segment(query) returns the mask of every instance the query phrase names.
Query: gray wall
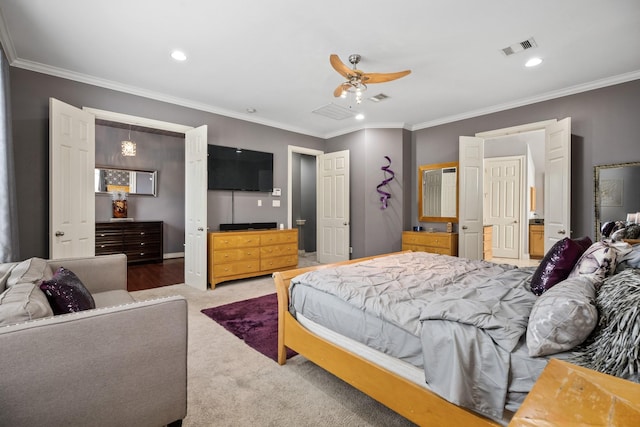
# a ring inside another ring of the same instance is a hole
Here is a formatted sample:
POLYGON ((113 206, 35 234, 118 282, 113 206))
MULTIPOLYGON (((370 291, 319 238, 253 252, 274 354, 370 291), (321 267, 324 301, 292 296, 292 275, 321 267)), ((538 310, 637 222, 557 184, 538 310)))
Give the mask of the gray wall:
POLYGON ((405 213, 412 195, 407 185, 405 170, 411 169, 406 163, 411 149, 410 140, 402 129, 366 129, 327 140, 327 152, 331 152, 348 149, 350 153, 350 205, 352 258, 367 256, 401 250, 401 232, 409 226, 405 213), (381 167, 389 165, 384 156, 391 157, 391 168, 395 173, 395 178, 382 190, 391 193, 387 209, 381 209, 380 195, 377 191, 377 186, 385 177, 381 167))
MULTIPOLYGON (((163 237, 164 253, 184 253, 184 230, 185 218, 184 199, 185 177, 185 160, 184 137, 179 137, 146 132, 119 128, 101 125, 96 125, 96 150, 95 157, 96 165, 127 169, 146 170, 157 170, 157 197, 137 195, 128 195, 128 216, 137 220, 163 220, 163 237), (137 156, 125 157, 121 155, 121 141, 129 138, 136 143, 137 156)), ((110 194, 96 194, 96 221, 108 221, 112 214, 110 194)))
POLYGON ((349 149, 351 158, 351 242, 354 257, 400 250, 401 231, 410 229, 417 217, 417 165, 458 160, 458 136, 556 118, 572 117, 572 228, 575 235, 594 235, 593 165, 639 161, 638 136, 640 132, 640 80, 452 123, 411 132, 399 129, 367 129, 325 140, 248 122, 11 67, 11 102, 17 187, 21 258, 33 256, 48 257, 48 97, 54 97, 72 105, 90 107, 192 126, 208 125, 208 143, 274 152, 274 186, 282 188, 281 208, 272 207, 273 196, 266 193, 235 192, 233 207, 231 192, 208 191, 208 222, 211 230, 217 229, 220 223, 267 221, 287 223, 287 145, 293 145, 330 152, 349 149), (389 209, 381 210, 376 186, 382 179, 381 166, 386 164, 385 154, 391 158, 396 178, 389 186, 392 196, 389 209), (256 205, 262 199, 262 208, 256 205))
MULTIPOLYGON (((49 96, 78 107, 85 106, 110 111, 196 127, 204 124, 208 125, 208 143, 274 152, 274 186, 282 188, 281 208, 271 208, 271 195, 264 193, 235 193, 235 222, 270 221, 287 223, 287 145, 293 145, 320 150, 324 148, 324 143, 321 139, 184 107, 47 75, 17 68, 10 66, 11 92, 11 103, 18 202, 20 249, 20 259, 35 256, 47 258, 49 243, 49 183, 49 134, 48 130, 49 96), (263 208, 257 208, 257 199, 263 199, 263 208)), ((208 224, 211 230, 217 229, 220 223, 231 222, 231 192, 208 192, 208 224)))
MULTIPOLYGON (((458 160, 458 142, 461 135, 471 136, 476 133, 551 119, 572 118, 572 225, 573 236, 594 236, 594 190, 593 177, 595 165, 640 161, 639 135, 640 131, 640 79, 630 82, 482 116, 424 129, 413 132, 413 150, 415 155, 411 173, 417 177, 417 165, 458 160)), ((417 204, 413 203, 412 218, 417 218, 417 204)), ((417 184, 413 183, 412 194, 417 196, 417 184)))

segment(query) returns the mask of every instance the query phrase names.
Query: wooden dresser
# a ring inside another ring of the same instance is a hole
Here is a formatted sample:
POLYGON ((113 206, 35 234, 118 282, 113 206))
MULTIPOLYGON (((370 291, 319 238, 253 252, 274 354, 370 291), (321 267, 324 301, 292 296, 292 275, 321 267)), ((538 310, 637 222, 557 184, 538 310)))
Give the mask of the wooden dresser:
POLYGON ((422 251, 427 252, 456 256, 458 255, 458 233, 434 232, 408 231, 403 231, 402 238, 402 250, 422 251))
POLYGON ((125 253, 129 264, 136 263, 159 262, 163 261, 163 221, 123 221, 119 222, 96 222, 95 255, 104 255, 120 253, 125 253))
POLYGON ((544 225, 533 224, 529 226, 529 254, 530 258, 535 259, 539 259, 543 258, 544 254, 544 225))
POLYGON ((285 230, 259 230, 212 232, 208 233, 208 281, 213 290, 216 284, 226 281, 269 274, 278 271, 296 268, 298 263, 298 229, 287 229, 285 230))

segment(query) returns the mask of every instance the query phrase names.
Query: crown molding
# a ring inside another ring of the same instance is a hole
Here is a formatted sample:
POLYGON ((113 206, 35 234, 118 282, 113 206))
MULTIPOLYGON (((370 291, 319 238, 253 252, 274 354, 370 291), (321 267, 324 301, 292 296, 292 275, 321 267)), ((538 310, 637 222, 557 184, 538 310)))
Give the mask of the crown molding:
POLYGON ((409 130, 414 131, 476 117, 520 107, 540 102, 563 97, 618 84, 640 79, 640 70, 631 72, 570 87, 507 103, 499 104, 485 108, 442 118, 414 125, 409 130))

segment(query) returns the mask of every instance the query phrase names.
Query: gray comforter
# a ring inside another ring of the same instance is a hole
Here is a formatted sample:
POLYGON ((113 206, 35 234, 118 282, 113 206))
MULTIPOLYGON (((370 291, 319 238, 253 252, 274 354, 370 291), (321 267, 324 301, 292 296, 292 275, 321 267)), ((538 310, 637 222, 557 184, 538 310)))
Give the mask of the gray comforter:
MULTIPOLYGON (((509 266, 421 252, 382 257, 359 263, 305 273, 293 279, 290 292, 295 293, 296 286, 307 286, 334 296, 372 316, 377 317, 420 338, 422 344, 423 364, 426 381, 431 389, 449 401, 498 419, 502 417, 509 381, 511 354, 526 331, 528 317, 536 298, 527 285, 533 271, 509 266)), ((366 343, 366 336, 360 340, 366 343)))

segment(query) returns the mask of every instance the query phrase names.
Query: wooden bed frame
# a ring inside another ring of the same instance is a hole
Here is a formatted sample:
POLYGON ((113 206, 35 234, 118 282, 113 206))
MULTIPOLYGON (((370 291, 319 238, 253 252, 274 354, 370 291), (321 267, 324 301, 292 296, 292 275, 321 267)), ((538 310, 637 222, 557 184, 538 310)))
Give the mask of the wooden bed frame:
POLYGON ((286 362, 286 347, 290 348, 329 372, 415 423, 422 426, 441 426, 446 425, 469 426, 499 426, 500 424, 469 410, 453 404, 430 391, 314 334, 299 324, 289 311, 289 285, 292 278, 305 272, 358 262, 381 257, 380 255, 336 263, 273 273, 278 300, 278 363, 283 366, 286 362))

